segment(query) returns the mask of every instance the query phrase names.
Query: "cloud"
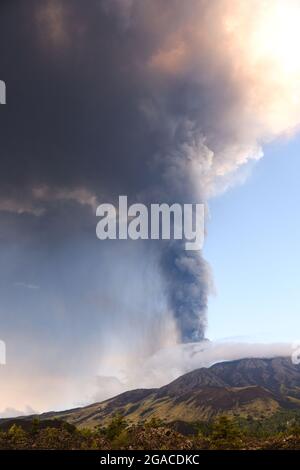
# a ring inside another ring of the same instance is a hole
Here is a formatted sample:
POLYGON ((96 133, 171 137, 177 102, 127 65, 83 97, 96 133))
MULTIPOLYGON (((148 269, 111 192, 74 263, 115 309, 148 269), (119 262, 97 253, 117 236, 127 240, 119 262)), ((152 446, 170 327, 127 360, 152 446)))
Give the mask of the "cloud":
POLYGON ((2 411, 0 411, 0 418, 9 418, 23 416, 35 414, 37 413, 34 409, 29 406, 26 406, 23 410, 19 410, 14 408, 7 407, 2 411))
POLYGON ((70 39, 68 30, 67 15, 68 8, 66 6, 63 1, 57 0, 47 1, 40 2, 39 8, 36 9, 36 15, 37 25, 40 31, 40 37, 41 41, 48 41, 52 48, 63 48, 69 45, 69 41, 70 39))
POLYGON ((36 285, 37 284, 32 284, 24 282, 15 282, 14 286, 18 287, 34 290, 40 289, 40 286, 36 285))
POLYGON ((213 342, 205 341, 195 343, 170 345, 140 358, 135 354, 123 356, 122 345, 115 343, 113 348, 104 354, 96 376, 82 371, 76 375, 68 373, 64 376, 54 375, 48 376, 41 370, 35 370, 26 376, 26 369, 16 377, 8 373, 9 382, 3 386, 0 404, 6 403, 6 409, 0 413, 1 417, 7 417, 28 414, 45 411, 66 409, 105 400, 125 391, 140 388, 151 388, 160 387, 169 383, 184 374, 201 367, 209 367, 218 362, 234 360, 251 357, 259 358, 286 357, 291 357, 295 345, 284 343, 273 343, 268 344, 226 341, 213 342), (34 404, 35 411, 25 403, 29 401, 34 404), (12 393, 11 386, 15 387, 12 393))
MULTIPOLYGON (((116 377, 112 378, 100 377, 99 395, 93 395, 91 402, 96 397, 103 399, 129 389, 140 388, 147 388, 160 387, 167 384, 182 375, 196 369, 203 367, 209 367, 214 364, 220 362, 252 357, 256 358, 291 357, 293 350, 293 345, 286 343, 273 343, 268 344, 225 341, 216 342, 204 341, 195 343, 183 344, 179 344, 159 350, 154 354, 146 359, 143 364, 135 364, 132 362, 126 370, 119 371, 116 377), (103 384, 108 385, 108 391, 104 386, 105 393, 101 394, 103 384), (114 386, 110 390, 109 385, 114 381, 114 386)), ((107 360, 109 364, 110 359, 108 356, 107 360)))

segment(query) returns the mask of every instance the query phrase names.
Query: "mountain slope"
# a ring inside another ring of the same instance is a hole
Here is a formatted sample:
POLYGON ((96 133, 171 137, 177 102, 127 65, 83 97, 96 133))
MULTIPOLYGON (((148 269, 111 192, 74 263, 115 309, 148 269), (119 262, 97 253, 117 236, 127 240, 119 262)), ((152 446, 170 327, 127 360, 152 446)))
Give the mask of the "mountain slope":
POLYGON ((165 393, 177 395, 182 393, 191 391, 204 386, 229 387, 239 387, 258 386, 263 387, 275 393, 280 393, 283 387, 295 391, 300 387, 300 366, 293 364, 289 358, 279 358, 270 359, 245 359, 220 363, 214 365, 207 369, 204 368, 193 371, 177 379, 170 384, 160 389, 160 393, 165 393))
POLYGON ((58 418, 81 427, 91 427, 105 424, 116 413, 122 413, 129 421, 136 422, 153 418, 159 418, 167 422, 178 420, 188 421, 207 420, 217 415, 226 413, 231 415, 248 416, 259 418, 269 416, 281 408, 300 407, 300 365, 293 365, 289 358, 277 358, 273 359, 246 359, 216 364, 209 368, 202 368, 183 375, 169 384, 158 389, 143 389, 126 392, 103 402, 84 407, 57 413, 44 413, 40 419, 58 418))

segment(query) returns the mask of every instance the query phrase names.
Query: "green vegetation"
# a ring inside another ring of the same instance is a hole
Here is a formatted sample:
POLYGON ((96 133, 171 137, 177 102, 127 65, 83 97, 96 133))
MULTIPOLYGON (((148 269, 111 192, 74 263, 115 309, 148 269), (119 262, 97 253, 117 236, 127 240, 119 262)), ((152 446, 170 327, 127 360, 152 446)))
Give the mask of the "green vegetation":
POLYGON ((201 422, 189 423, 179 422, 167 424, 155 418, 140 424, 129 423, 119 414, 115 415, 107 425, 90 429, 85 428, 79 429, 74 426, 59 420, 48 420, 44 422, 35 418, 31 421, 19 419, 9 420, 5 422, 0 431, 0 449, 101 449, 105 450, 116 449, 138 449, 147 450, 170 449, 174 450, 195 449, 300 449, 300 411, 290 410, 288 411, 280 411, 267 419, 257 420, 250 416, 245 418, 227 416, 223 415, 209 422, 201 422))
POLYGON ((228 448, 237 449, 243 446, 243 442, 242 437, 242 433, 235 420, 231 419, 226 416, 220 416, 217 420, 212 423, 211 429, 211 433, 208 437, 210 443, 213 448, 224 449, 228 448))

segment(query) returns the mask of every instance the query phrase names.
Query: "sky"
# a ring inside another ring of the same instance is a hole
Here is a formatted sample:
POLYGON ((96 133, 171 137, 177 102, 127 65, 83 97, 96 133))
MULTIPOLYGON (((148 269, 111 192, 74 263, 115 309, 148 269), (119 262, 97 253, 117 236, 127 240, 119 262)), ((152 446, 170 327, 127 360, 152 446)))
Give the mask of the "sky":
POLYGON ((212 339, 243 337, 245 341, 280 342, 298 341, 300 332, 299 277, 300 253, 299 249, 300 229, 299 209, 300 197, 299 181, 300 163, 299 159, 300 147, 300 137, 274 143, 265 148, 265 155, 251 170, 245 184, 236 186, 221 197, 212 200, 210 204, 211 219, 208 223, 208 235, 205 246, 205 255, 213 267, 216 293, 209 302, 209 319, 207 336, 212 339))
POLYGON ((61 409, 102 399, 129 388, 159 386, 196 367, 237 357, 288 354, 298 330, 298 189, 300 109, 299 0, 215 0, 169 0, 71 0, 16 0, 0 2, 0 79, 6 81, 6 104, 0 106, 0 337, 7 345, 7 364, 0 367, 0 416, 33 410, 61 409), (117 203, 119 195, 127 195, 130 203, 204 203, 207 211, 207 231, 204 251, 186 252, 183 241, 99 241, 96 236, 96 207, 101 203, 117 203))

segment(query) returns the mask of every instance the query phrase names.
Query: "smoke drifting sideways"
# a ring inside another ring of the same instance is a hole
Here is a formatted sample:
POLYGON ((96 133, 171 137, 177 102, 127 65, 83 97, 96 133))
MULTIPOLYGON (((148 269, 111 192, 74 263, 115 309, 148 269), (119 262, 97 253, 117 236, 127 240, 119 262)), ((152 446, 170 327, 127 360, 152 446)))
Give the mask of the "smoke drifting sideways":
MULTIPOLYGON (((26 277, 26 258, 37 259, 29 284, 36 284, 35 274, 44 269, 42 282, 50 284, 48 305, 58 303, 61 317, 67 324, 68 308, 76 318, 72 325, 88 336, 90 321, 84 326, 77 310, 81 304, 69 298, 89 299, 96 280, 84 277, 88 270, 82 256, 88 251, 90 261, 106 249, 94 246, 95 208, 99 202, 112 202, 121 194, 127 194, 131 202, 208 203, 210 199, 233 185, 248 164, 263 157, 262 146, 271 140, 297 132, 300 122, 300 58, 298 54, 300 9, 299 0, 220 0, 213 2, 209 0, 142 0, 72 0, 28 0, 25 5, 21 2, 5 3, 0 20, 0 56, 9 93, 5 119, 0 118, 3 131, 0 182, 0 203, 2 227, 2 246, 13 242, 27 253, 22 269, 15 269, 26 277), (72 285, 76 271, 75 259, 80 250, 83 268, 72 285), (56 286, 57 268, 66 275, 60 285, 56 286), (3 49, 9 42, 11 54, 3 49), (20 49, 23 60, 16 61, 20 49), (32 248, 34 256, 27 254, 32 248)), ((210 270, 201 253, 186 253, 180 243, 156 244, 151 279, 159 278, 158 295, 151 289, 151 298, 158 297, 162 311, 156 314, 151 335, 142 335, 151 321, 150 312, 144 325, 142 312, 138 323, 137 309, 142 310, 142 286, 125 300, 121 319, 115 322, 102 318, 101 323, 108 337, 112 326, 135 324, 128 335, 143 336, 146 355, 170 343, 199 341, 205 337, 207 301, 212 285, 210 270)), ((139 256, 131 256, 133 248, 127 249, 109 248, 111 259, 101 265, 108 271, 110 265, 128 264, 132 270, 126 279, 136 279, 144 251, 141 244, 138 249, 139 256)), ((103 313, 115 299, 115 292, 123 292, 119 275, 117 281, 99 309, 103 313)), ((7 266, 10 253, 17 252, 15 246, 4 251, 7 266)), ((106 271, 99 278, 106 287, 106 271)), ((113 344, 110 349, 123 351, 121 346, 113 344)), ((53 307, 52 321, 59 310, 53 307)), ((34 293, 42 297, 43 288, 34 293)), ((150 257, 147 247, 144 261, 150 257)), ((10 267, 9 275, 13 278, 14 270, 10 267)))
POLYGON ((203 367, 209 367, 215 363, 252 357, 259 358, 290 357, 294 351, 293 345, 285 343, 272 343, 268 344, 233 341, 221 341, 213 342, 205 340, 194 343, 179 344, 159 350, 140 365, 133 361, 128 369, 126 374, 119 374, 115 377, 101 376, 95 380, 90 390, 91 396, 91 401, 100 401, 127 390, 138 388, 145 388, 160 387, 166 385, 180 376, 193 370, 203 367))

